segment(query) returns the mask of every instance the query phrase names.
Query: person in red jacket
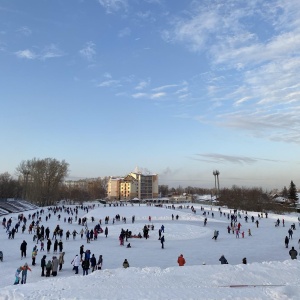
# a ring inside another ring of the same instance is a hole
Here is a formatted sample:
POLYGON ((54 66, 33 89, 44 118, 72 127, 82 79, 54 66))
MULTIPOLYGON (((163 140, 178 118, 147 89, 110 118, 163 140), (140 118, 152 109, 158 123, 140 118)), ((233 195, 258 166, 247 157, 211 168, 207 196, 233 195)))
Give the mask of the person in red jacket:
POLYGON ((184 266, 185 262, 186 262, 182 254, 178 257, 177 263, 178 261, 179 266, 184 266))

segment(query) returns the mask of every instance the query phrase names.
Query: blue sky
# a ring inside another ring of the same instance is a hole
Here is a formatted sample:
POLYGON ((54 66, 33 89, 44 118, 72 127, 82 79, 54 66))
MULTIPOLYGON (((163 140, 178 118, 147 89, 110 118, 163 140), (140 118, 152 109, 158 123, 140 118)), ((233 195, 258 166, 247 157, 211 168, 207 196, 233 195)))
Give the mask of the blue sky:
POLYGON ((115 0, 57 0, 45 1, 1 0, 0 5, 0 173, 7 172, 14 174, 16 168, 22 160, 51 157, 70 163, 70 178, 124 175, 138 167, 159 174, 160 184, 209 187, 214 187, 213 169, 220 170, 220 186, 260 186, 266 189, 287 187, 292 179, 300 187, 300 120, 299 116, 300 84, 300 4, 299 0, 279 1, 273 0, 233 1, 115 0))

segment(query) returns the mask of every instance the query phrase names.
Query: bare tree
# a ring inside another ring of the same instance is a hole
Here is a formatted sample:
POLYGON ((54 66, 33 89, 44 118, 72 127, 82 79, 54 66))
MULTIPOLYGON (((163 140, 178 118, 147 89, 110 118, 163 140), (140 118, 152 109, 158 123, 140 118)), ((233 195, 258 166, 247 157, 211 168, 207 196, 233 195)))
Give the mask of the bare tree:
POLYGON ((34 159, 21 162, 17 168, 17 172, 20 176, 22 184, 24 185, 25 195, 25 199, 27 199, 42 206, 47 205, 54 204, 58 200, 60 196, 60 186, 64 179, 68 173, 68 164, 63 160, 61 162, 55 159, 50 158, 42 159, 38 159, 34 158, 34 159))
POLYGON ((13 178, 10 174, 6 172, 7 173, 0 174, 0 198, 18 198, 21 196, 22 190, 20 185, 18 181, 13 178))

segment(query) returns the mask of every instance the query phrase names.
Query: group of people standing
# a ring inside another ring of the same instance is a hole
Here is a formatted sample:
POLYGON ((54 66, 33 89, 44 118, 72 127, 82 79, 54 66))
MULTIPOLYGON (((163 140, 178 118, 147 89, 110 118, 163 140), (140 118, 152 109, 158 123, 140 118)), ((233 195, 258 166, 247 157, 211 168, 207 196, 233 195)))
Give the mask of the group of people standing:
POLYGON ((88 271, 91 267, 92 273, 96 270, 100 270, 102 269, 103 261, 103 256, 101 255, 100 254, 97 262, 95 255, 93 253, 92 256, 90 250, 88 250, 84 251, 84 245, 83 245, 81 246, 80 247, 80 255, 76 254, 74 258, 71 263, 73 265, 73 269, 75 272, 75 274, 79 274, 79 268, 80 264, 83 270, 83 275, 88 275, 88 271))
POLYGON ((57 271, 61 271, 64 263, 64 258, 65 252, 61 252, 58 259, 57 256, 53 256, 52 259, 47 262, 46 261, 47 256, 45 255, 44 254, 41 260, 41 265, 42 271, 41 275, 42 277, 47 276, 45 277, 50 277, 50 275, 55 276, 57 276, 57 271), (46 273, 45 275, 45 271, 46 269, 46 273))

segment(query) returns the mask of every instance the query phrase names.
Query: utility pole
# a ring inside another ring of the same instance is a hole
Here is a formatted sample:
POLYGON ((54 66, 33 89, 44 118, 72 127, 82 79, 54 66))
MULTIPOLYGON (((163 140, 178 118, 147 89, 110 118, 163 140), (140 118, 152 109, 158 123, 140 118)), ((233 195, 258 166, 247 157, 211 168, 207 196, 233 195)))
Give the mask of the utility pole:
POLYGON ((219 185, 219 176, 220 172, 218 170, 214 170, 213 173, 215 180, 215 187, 216 197, 218 198, 220 186, 219 185))

